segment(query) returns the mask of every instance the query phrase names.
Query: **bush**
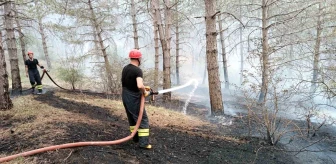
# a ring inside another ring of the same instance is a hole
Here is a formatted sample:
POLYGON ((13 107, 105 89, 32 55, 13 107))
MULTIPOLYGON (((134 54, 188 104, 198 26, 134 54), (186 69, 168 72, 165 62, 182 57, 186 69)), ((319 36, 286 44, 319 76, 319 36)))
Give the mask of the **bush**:
POLYGON ((62 67, 64 68, 59 68, 58 71, 60 79, 61 79, 67 83, 69 83, 71 86, 74 91, 76 88, 76 84, 78 84, 78 82, 82 81, 84 77, 83 73, 79 69, 73 68, 66 68, 62 67))
POLYGON ((77 86, 79 82, 83 81, 84 77, 83 68, 82 69, 84 57, 68 56, 64 59, 62 59, 62 66, 57 69, 58 71, 58 77, 65 82, 71 85, 71 87, 74 91, 76 88, 76 84, 77 86))

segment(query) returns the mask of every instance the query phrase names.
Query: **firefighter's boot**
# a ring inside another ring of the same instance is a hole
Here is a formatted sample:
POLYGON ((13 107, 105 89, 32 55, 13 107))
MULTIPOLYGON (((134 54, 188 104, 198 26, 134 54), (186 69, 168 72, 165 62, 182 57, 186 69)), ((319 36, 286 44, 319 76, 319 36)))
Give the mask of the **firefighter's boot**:
POLYGON ((38 93, 36 94, 42 94, 42 89, 38 89, 38 93))
POLYGON ((140 148, 148 150, 152 149, 152 145, 149 144, 145 146, 140 146, 140 148))

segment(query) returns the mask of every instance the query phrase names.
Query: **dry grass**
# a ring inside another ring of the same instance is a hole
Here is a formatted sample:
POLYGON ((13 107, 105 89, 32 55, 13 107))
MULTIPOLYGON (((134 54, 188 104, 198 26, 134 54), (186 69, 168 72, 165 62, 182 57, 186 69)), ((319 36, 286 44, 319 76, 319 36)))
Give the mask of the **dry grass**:
MULTIPOLYGON (((58 138, 63 136, 67 127, 61 127, 62 123, 83 123, 97 126, 101 126, 104 122, 93 119, 83 114, 76 114, 74 117, 74 113, 62 109, 56 108, 47 104, 34 100, 31 95, 19 97, 13 100, 14 108, 8 111, 0 111, 0 118, 5 118, 13 120, 22 120, 17 122, 13 122, 10 128, 5 129, 0 127, 0 137, 5 138, 11 137, 11 131, 14 130, 16 134, 21 134, 23 138, 31 138, 39 134, 39 131, 47 131, 37 138, 35 138, 41 142, 36 147, 48 146, 54 144, 52 138, 58 138)), ((150 120, 151 127, 157 127, 163 129, 173 129, 173 130, 186 132, 190 135, 194 135, 201 136, 205 138, 210 138, 214 140, 219 139, 237 143, 243 142, 234 138, 211 134, 207 133, 217 128, 208 122, 192 116, 185 115, 181 113, 160 108, 148 105, 146 105, 147 114, 150 120)), ((84 95, 86 94, 73 94, 62 92, 56 92, 54 95, 70 101, 86 103, 95 106, 108 109, 111 115, 119 116, 126 123, 126 117, 125 110, 121 102, 119 101, 104 99, 99 97, 84 95)), ((23 159, 19 158, 10 163, 36 163, 34 158, 23 159)), ((9 154, 0 154, 0 158, 7 155, 9 154)))
MULTIPOLYGON (((198 118, 191 116, 185 115, 181 113, 164 109, 165 108, 151 106, 147 104, 145 107, 151 123, 151 126, 163 127, 170 126, 178 126, 182 125, 185 127, 195 128, 205 126, 214 126, 198 118)), ((98 97, 88 96, 84 94, 73 95, 67 93, 59 92, 55 95, 66 99, 77 102, 82 102, 90 104, 96 106, 110 109, 110 112, 115 115, 121 116, 126 119, 125 110, 123 106, 122 102, 114 100, 103 99, 98 97)))

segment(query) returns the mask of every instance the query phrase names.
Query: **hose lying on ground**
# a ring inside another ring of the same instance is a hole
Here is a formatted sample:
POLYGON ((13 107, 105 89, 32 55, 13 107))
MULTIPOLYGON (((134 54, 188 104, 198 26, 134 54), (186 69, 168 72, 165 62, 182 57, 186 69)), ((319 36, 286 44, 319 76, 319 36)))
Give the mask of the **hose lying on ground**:
MULTIPOLYGON (((42 75, 40 79, 41 79, 41 82, 45 74, 46 73, 48 72, 44 70, 42 75)), ((21 93, 32 89, 34 88, 32 87, 27 89, 21 90, 21 93)))
POLYGON ((7 162, 16 158, 21 157, 28 156, 44 152, 49 151, 53 151, 53 150, 69 148, 75 147, 94 146, 102 146, 119 144, 127 141, 133 138, 133 137, 136 133, 140 125, 142 119, 145 99, 143 95, 141 98, 141 102, 139 116, 137 121, 133 132, 128 136, 124 138, 118 140, 110 141, 102 141, 82 142, 70 143, 64 144, 51 146, 33 150, 17 154, 8 156, 6 157, 0 158, 0 163, 5 162, 7 162))

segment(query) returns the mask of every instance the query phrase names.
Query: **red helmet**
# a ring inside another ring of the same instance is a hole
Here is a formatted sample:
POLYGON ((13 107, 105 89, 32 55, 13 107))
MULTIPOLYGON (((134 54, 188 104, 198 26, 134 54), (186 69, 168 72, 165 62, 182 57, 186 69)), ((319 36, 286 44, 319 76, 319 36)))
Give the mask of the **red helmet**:
POLYGON ((137 59, 142 57, 142 55, 140 51, 136 49, 134 49, 130 51, 129 54, 129 58, 137 59))
POLYGON ((28 51, 29 52, 26 54, 30 55, 28 54, 33 54, 33 52, 32 51, 28 51))

